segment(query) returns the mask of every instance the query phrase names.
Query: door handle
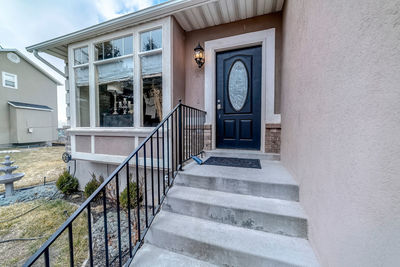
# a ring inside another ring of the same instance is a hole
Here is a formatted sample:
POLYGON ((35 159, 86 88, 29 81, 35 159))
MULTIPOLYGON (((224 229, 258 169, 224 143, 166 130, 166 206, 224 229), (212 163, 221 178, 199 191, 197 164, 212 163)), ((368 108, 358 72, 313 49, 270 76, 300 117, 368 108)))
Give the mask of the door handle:
POLYGON ((223 109, 222 108, 222 106, 220 102, 221 102, 219 98, 217 101, 217 110, 223 109))

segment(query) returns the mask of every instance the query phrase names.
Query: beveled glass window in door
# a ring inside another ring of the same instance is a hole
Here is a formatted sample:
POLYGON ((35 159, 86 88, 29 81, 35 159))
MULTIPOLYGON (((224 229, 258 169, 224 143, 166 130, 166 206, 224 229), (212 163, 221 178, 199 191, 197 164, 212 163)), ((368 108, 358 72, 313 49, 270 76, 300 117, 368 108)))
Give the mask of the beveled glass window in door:
POLYGON ((95 62, 96 76, 96 94, 97 98, 96 123, 97 127, 133 127, 133 114, 134 110, 133 101, 133 73, 134 69, 133 60, 133 40, 132 36, 125 37, 101 43, 95 44, 95 55, 98 60, 95 62))
POLYGON ((228 93, 230 102, 234 110, 239 111, 241 110, 246 102, 247 97, 248 93, 248 73, 246 68, 244 64, 241 60, 237 60, 232 66, 228 75, 228 93))

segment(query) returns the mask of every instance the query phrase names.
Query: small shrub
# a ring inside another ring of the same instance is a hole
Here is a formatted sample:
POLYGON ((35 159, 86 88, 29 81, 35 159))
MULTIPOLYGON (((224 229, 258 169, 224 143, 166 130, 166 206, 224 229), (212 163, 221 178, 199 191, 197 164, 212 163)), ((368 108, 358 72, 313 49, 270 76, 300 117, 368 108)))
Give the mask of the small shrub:
POLYGON ((69 174, 69 172, 65 170, 59 177, 56 182, 56 185, 59 190, 63 193, 66 194, 70 194, 77 191, 79 186, 79 182, 78 182, 77 178, 76 178, 69 174))
MULTIPOLYGON (((102 183, 104 180, 105 179, 101 176, 100 175, 98 180, 95 174, 96 173, 93 173, 91 174, 92 178, 86 185, 84 189, 84 196, 87 198, 91 196, 95 191, 102 183)), ((98 194, 95 199, 96 200, 102 195, 100 194, 98 194)))
MULTIPOLYGON (((135 182, 130 182, 129 186, 130 196, 130 207, 133 208, 137 207, 137 186, 135 182)), ((128 206, 128 201, 127 186, 122 192, 120 196, 120 203, 123 208, 127 208, 128 206)), ((140 202, 143 200, 142 193, 141 191, 139 201, 140 202)))

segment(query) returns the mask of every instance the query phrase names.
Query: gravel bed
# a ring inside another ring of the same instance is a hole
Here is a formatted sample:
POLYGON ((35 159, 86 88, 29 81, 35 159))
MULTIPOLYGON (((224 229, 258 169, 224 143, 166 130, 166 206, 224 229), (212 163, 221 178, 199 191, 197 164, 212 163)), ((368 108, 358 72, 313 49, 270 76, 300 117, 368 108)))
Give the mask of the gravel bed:
POLYGON ((30 201, 41 198, 62 198, 64 194, 60 193, 54 184, 50 185, 43 185, 30 188, 26 189, 15 190, 15 194, 12 196, 6 198, 3 193, 0 197, 0 206, 4 206, 13 204, 19 202, 25 202, 30 201))

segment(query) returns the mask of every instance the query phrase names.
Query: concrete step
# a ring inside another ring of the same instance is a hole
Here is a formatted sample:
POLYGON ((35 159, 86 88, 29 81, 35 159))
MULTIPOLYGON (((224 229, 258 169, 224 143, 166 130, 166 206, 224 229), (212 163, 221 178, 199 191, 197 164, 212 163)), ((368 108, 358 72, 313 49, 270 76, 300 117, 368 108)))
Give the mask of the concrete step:
POLYGON ((184 171, 179 173, 175 181, 175 184, 184 186, 200 188, 218 191, 272 198, 295 201, 299 201, 299 189, 298 185, 286 169, 282 165, 279 161, 260 160, 262 169, 241 168, 207 165, 202 165, 190 164, 184 167, 184 171))
POLYGON ((156 217, 146 237, 146 242, 161 248, 218 265, 229 266, 272 266, 276 267, 283 266, 318 266, 316 259, 310 246, 307 240, 305 239, 274 234, 242 228, 193 217, 162 211, 156 217))
POLYGON ((130 266, 133 267, 147 267, 151 266, 174 267, 214 267, 217 266, 206 262, 195 259, 187 256, 163 249, 157 247, 149 244, 144 244, 138 251, 133 260, 130 266))
POLYGON ((185 215, 192 216, 238 226, 273 233, 299 237, 307 238, 307 221, 305 213, 298 202, 235 194, 188 187, 179 186, 175 185, 169 192, 162 209, 185 215))

